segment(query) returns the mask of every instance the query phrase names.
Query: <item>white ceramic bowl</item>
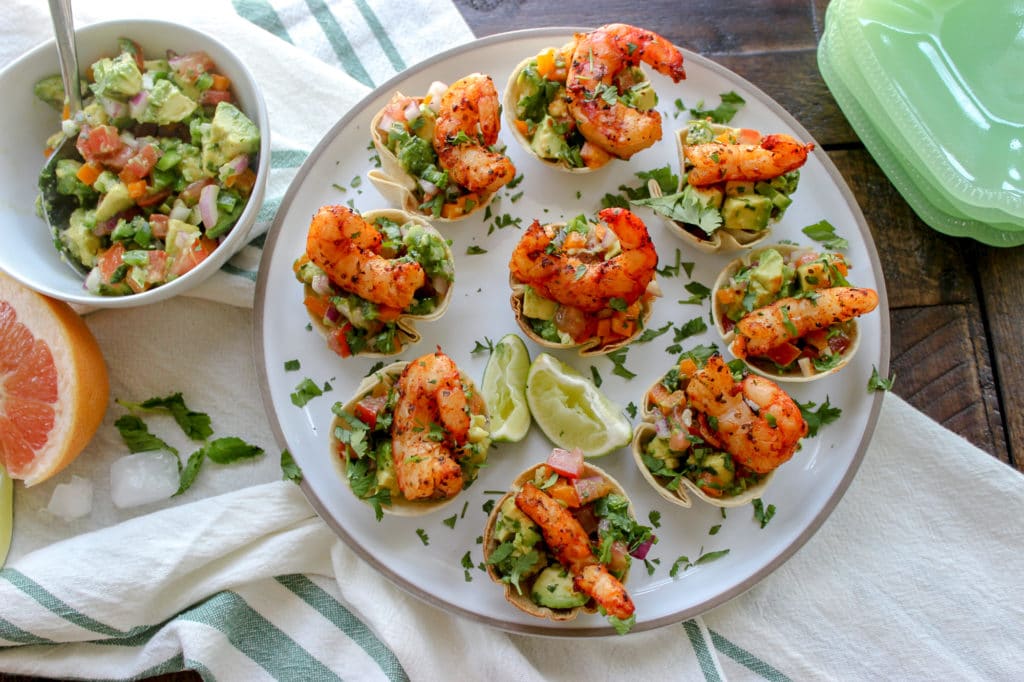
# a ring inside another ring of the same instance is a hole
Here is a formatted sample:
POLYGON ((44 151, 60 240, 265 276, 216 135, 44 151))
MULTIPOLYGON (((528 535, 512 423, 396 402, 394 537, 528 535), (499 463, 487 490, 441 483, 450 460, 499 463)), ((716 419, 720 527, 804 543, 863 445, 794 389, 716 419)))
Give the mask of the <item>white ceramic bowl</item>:
POLYGON ((64 261, 55 247, 45 222, 34 213, 38 174, 46 160, 43 155, 46 139, 60 128, 59 114, 33 95, 33 86, 40 78, 60 72, 54 41, 38 46, 0 72, 0 90, 10 97, 0 109, 0 130, 9 131, 0 141, 0 154, 5 160, 0 166, 0 269, 30 288, 57 299, 97 307, 131 307, 164 300, 192 288, 213 274, 247 242, 265 193, 270 157, 270 131, 266 107, 253 75, 233 52, 211 36, 183 25, 163 21, 138 19, 93 24, 77 30, 77 51, 81 71, 103 56, 116 51, 118 37, 130 37, 140 44, 147 56, 161 55, 169 48, 181 53, 204 49, 213 59, 220 73, 230 78, 238 107, 258 126, 261 136, 255 185, 247 205, 233 229, 208 259, 178 279, 141 293, 117 297, 94 295, 85 289, 82 278, 64 261))

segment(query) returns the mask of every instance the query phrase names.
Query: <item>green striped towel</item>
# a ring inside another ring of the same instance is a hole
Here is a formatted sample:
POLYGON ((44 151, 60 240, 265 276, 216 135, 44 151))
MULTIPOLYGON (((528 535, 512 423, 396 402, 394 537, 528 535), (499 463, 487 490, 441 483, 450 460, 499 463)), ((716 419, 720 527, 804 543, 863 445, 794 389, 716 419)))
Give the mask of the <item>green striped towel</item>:
MULTIPOLYGON (((579 680, 632 679, 732 680, 1017 679, 1024 670, 1021 529, 1024 512, 1024 478, 891 396, 886 396, 877 431, 857 478, 827 523, 798 554, 745 594, 699 618, 622 638, 562 640, 508 634, 447 614, 397 589, 338 540, 313 512, 296 486, 281 480, 276 456, 227 467, 207 467, 186 495, 138 509, 117 510, 109 500, 109 465, 125 452, 110 415, 84 454, 57 478, 30 489, 16 488, 16 527, 9 563, 0 572, 0 672, 68 679, 135 679, 188 668, 211 680, 456 679, 479 680, 579 680), (83 519, 63 522, 44 511, 55 486, 78 474, 95 483, 93 511, 83 519)), ((272 113, 273 175, 259 229, 265 231, 294 172, 325 131, 374 84, 437 51, 473 37, 449 0, 235 1, 230 4, 181 0, 160 8, 136 2, 78 0, 75 17, 83 23, 125 15, 187 20, 238 49, 260 78, 272 113)), ((236 434, 273 452, 275 439, 265 421, 251 358, 252 290, 262 242, 259 237, 195 297, 135 309, 94 312, 86 318, 110 363, 112 395, 137 400, 181 389, 192 407, 211 413, 218 435, 236 434), (181 355, 190 346, 219 352, 181 355), (161 353, 160 363, 139 348, 161 353)), ((49 37, 49 21, 43 0, 7 0, 0 36, 0 67, 49 37)), ((590 14, 572 23, 601 23, 605 18, 590 14)))

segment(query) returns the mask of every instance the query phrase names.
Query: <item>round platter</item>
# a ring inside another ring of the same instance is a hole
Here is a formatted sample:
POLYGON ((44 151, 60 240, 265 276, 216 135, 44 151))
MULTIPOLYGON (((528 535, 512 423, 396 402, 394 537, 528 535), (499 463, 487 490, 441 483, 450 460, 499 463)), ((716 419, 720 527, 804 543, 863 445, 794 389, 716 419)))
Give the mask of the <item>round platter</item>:
MULTIPOLYGON (((446 508, 414 519, 386 515, 378 522, 369 506, 355 498, 329 453, 328 434, 334 402, 345 402, 375 363, 371 358, 338 358, 308 325, 301 287, 292 274, 292 263, 303 251, 310 218, 322 204, 349 204, 364 212, 385 206, 365 176, 374 166, 368 123, 396 90, 409 94, 425 93, 433 80, 451 82, 472 71, 485 72, 501 85, 521 58, 567 42, 574 29, 558 28, 521 31, 488 37, 441 54, 410 69, 374 91, 336 123, 309 156, 286 195, 266 241, 256 295, 254 336, 264 404, 281 446, 288 448, 303 471, 303 490, 320 515, 351 548, 399 587, 445 610, 504 630, 553 636, 602 636, 615 633, 604 618, 592 615, 564 624, 532 618, 509 605, 483 570, 480 538, 490 505, 504 493, 517 473, 546 457, 552 447, 536 426, 519 444, 496 444, 477 481, 446 508), (298 384, 307 378, 330 389, 299 408, 290 399, 298 384)), ((840 408, 842 417, 821 429, 776 475, 762 502, 776 506, 775 515, 763 529, 749 506, 726 511, 699 502, 687 510, 666 503, 640 476, 627 447, 594 461, 624 485, 643 523, 656 519, 658 541, 644 562, 636 561, 627 586, 637 605, 635 632, 675 623, 703 612, 747 590, 778 567, 813 535, 841 498, 859 466, 876 423, 883 395, 865 390, 873 368, 888 377, 890 331, 882 271, 866 223, 848 187, 822 150, 811 153, 792 204, 769 240, 813 244, 800 229, 825 219, 849 242, 850 280, 879 291, 880 308, 860 321, 864 342, 848 368, 819 382, 786 387, 796 401, 840 408), (729 553, 686 568, 700 556, 725 550, 729 553)), ((809 133, 768 96, 734 73, 698 55, 684 51, 688 77, 678 85, 654 73, 665 129, 662 141, 625 162, 615 161, 596 173, 573 175, 540 166, 503 131, 502 140, 523 179, 513 188, 501 190, 490 210, 439 228, 454 244, 457 289, 443 319, 419 327, 424 339, 395 359, 411 359, 440 347, 479 383, 488 355, 478 347, 518 329, 509 304, 507 260, 522 231, 534 218, 549 223, 598 212, 605 193, 618 194, 620 185, 641 186, 637 173, 669 165, 678 174, 678 157, 671 135, 690 115, 678 106, 714 108, 722 93, 733 91, 746 100, 730 125, 791 134, 809 142, 809 133)), ((705 320, 708 330, 680 342, 683 349, 719 341, 709 319, 708 299, 689 304, 691 282, 710 287, 718 273, 735 254, 702 254, 676 239, 654 213, 639 208, 659 252, 663 297, 656 301, 649 330, 667 330, 649 342, 629 346, 618 370, 609 357, 581 358, 573 352, 554 353, 589 377, 593 369, 601 379, 601 390, 624 408, 641 404, 644 390, 676 362, 675 332, 694 317, 705 320)), ((541 350, 528 341, 532 358, 541 350)))

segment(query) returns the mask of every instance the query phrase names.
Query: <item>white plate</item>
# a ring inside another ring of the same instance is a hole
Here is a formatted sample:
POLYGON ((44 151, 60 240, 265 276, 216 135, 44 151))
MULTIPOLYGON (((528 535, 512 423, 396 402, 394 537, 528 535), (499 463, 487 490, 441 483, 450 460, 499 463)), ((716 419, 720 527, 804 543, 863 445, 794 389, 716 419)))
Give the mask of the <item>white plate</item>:
MULTIPOLYGON (((347 400, 374 362, 367 359, 340 359, 307 326, 301 287, 292 275, 292 261, 302 253, 310 217, 320 205, 350 201, 361 211, 382 207, 382 199, 365 178, 372 166, 368 127, 371 117, 398 89, 407 94, 424 93, 433 79, 450 82, 474 70, 490 74, 499 85, 522 57, 567 41, 572 29, 539 29, 492 36, 442 54, 405 72, 369 95, 335 125, 306 160, 285 197, 267 241, 257 285, 255 335, 265 406, 281 445, 289 449, 304 472, 303 490, 319 513, 351 548, 401 588, 450 612, 506 630, 558 636, 606 635, 613 632, 600 615, 560 624, 533 618, 510 606, 484 572, 474 567, 467 582, 461 560, 468 551, 474 566, 482 561, 479 538, 487 518, 481 506, 503 493, 517 473, 546 457, 552 446, 535 426, 523 442, 496 446, 478 480, 452 504, 428 517, 375 519, 372 510, 353 496, 327 451, 331 404, 347 400), (290 395, 306 376, 333 389, 300 409, 291 403, 290 395), (300 371, 285 371, 284 364, 299 359, 300 371), (417 529, 427 532, 429 545, 422 544, 417 529), (453 528, 443 523, 457 514, 453 528)), ((626 487, 643 523, 654 509, 661 514, 658 541, 647 558, 660 560, 651 576, 638 561, 627 585, 637 605, 637 631, 682 621, 744 592, 775 569, 811 537, 838 502, 858 468, 876 422, 882 395, 865 390, 873 365, 886 377, 889 363, 889 318, 880 264, 863 216, 838 172, 820 148, 808 159, 795 200, 772 237, 810 244, 800 228, 826 218, 850 243, 851 281, 879 290, 880 308, 862 320, 863 344, 851 365, 832 378, 787 388, 798 401, 829 402, 842 409, 842 417, 811 440, 778 473, 763 501, 778 510, 764 530, 753 519, 750 506, 731 510, 723 520, 719 509, 699 503, 687 511, 665 503, 643 479, 626 447, 596 461, 626 487), (729 548, 727 556, 669 576, 676 558, 729 548)), ((502 190, 492 209, 495 216, 509 213, 528 225, 534 218, 549 222, 597 212, 602 195, 640 182, 633 173, 678 162, 670 131, 685 122, 687 114, 674 115, 677 97, 688 106, 717 105, 719 94, 733 90, 747 100, 732 124, 809 139, 809 134, 775 102, 742 78, 700 56, 686 52, 688 79, 677 85, 655 73, 653 79, 665 117, 664 140, 627 162, 615 162, 596 174, 572 175, 541 167, 503 133, 510 155, 525 179, 514 190, 502 190)), ((481 216, 442 226, 456 256, 456 292, 446 315, 438 322, 420 325, 423 340, 400 357, 407 360, 441 347, 479 383, 487 358, 486 353, 471 354, 475 342, 518 331, 508 302, 507 261, 521 231, 512 227, 487 232, 492 223, 481 216), (487 249, 483 255, 466 255, 469 244, 487 249)), ((671 332, 645 345, 630 347, 625 365, 638 375, 630 381, 614 375, 608 358, 581 360, 573 351, 557 354, 588 376, 593 364, 603 379, 602 390, 622 405, 641 403, 643 391, 676 361, 664 348, 672 343, 671 332)), ((664 265, 673 263, 678 248, 684 261, 696 262, 691 279, 710 287, 720 269, 736 254, 702 255, 673 237, 655 215, 642 211, 664 265)), ((656 302, 651 329, 710 315, 708 305, 680 305, 688 279, 682 271, 677 278, 659 278, 665 296, 656 302)), ((710 320, 708 332, 684 341, 684 347, 718 341, 710 320)))

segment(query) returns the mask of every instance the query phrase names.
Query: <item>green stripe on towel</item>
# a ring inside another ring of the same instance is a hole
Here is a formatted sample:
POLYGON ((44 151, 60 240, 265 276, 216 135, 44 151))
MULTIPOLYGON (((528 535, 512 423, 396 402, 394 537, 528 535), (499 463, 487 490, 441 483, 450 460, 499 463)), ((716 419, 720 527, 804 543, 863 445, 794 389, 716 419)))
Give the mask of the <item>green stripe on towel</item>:
POLYGON ((354 0, 357 7, 371 29, 375 37, 380 44, 396 72, 400 72, 405 70, 406 66, 383 26, 370 6, 363 0, 354 0))
POLYGON ((178 620, 200 623, 218 629, 240 651, 266 670, 274 679, 319 680, 341 680, 338 676, 281 630, 248 605, 240 596, 232 592, 221 592, 179 615, 178 620))
POLYGON ((254 282, 256 281, 258 274, 257 272, 237 267, 230 263, 226 263, 221 267, 221 271, 234 276, 239 276, 254 282))
POLYGON ((303 575, 293 574, 275 578, 279 583, 315 609, 347 635, 365 651, 380 667, 390 680, 397 682, 407 682, 409 677, 392 651, 372 633, 368 627, 331 595, 303 575))
POLYGON ((271 154, 270 167, 273 169, 288 169, 300 167, 308 156, 309 152, 304 150, 290 149, 272 149, 271 154))
POLYGON ((52 594, 23 574, 13 569, 5 569, 0 571, 0 575, 26 595, 38 602, 42 606, 59 617, 77 626, 95 633, 110 637, 123 638, 130 638, 148 630, 152 626, 141 626, 128 631, 121 631, 95 620, 88 616, 79 612, 62 600, 52 594))
POLYGON ((270 3, 263 0, 233 0, 234 9, 238 15, 279 38, 288 42, 293 43, 283 23, 270 3))
POLYGON ((307 0, 306 4, 320 26, 333 50, 347 73, 361 83, 369 87, 374 87, 374 83, 362 64, 340 26, 335 19, 327 5, 321 0, 307 0))
POLYGON ((715 631, 709 629, 714 647, 720 652, 759 676, 772 682, 791 682, 790 678, 769 664, 731 642, 715 631))
POLYGON ((690 641, 690 642, 705 678, 709 682, 721 682, 712 654, 697 622, 691 619, 681 623, 690 641))
MULTIPOLYGON (((45 639, 23 630, 3 618, 0 618, 0 638, 20 645, 33 644, 50 644, 55 643, 51 640, 45 639)), ((8 648, 10 647, 0 647, 0 649, 8 648)))

